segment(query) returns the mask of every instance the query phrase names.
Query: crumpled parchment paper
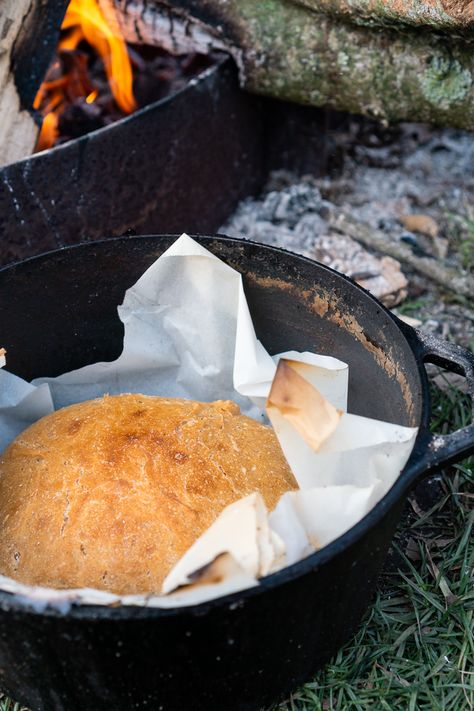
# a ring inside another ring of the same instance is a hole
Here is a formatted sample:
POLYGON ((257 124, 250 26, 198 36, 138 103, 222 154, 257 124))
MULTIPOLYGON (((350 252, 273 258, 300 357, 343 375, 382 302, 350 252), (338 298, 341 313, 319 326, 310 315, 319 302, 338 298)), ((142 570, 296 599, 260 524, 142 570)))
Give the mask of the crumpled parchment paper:
MULTIPOLYGON (((240 274, 184 234, 129 289, 117 311, 125 327, 123 351, 116 361, 93 364, 54 378, 42 377, 30 384, 4 370, 0 371, 0 451, 32 422, 60 407, 106 394, 130 392, 207 401, 230 398, 239 404, 243 413, 261 421, 270 420, 301 490, 284 494, 275 509, 268 513, 260 493, 251 494, 226 508, 207 531, 190 548, 167 576, 161 594, 122 596, 96 590, 54 590, 30 587, 0 576, 0 588, 26 596, 33 606, 84 604, 126 604, 165 607, 194 604, 256 585, 259 578, 295 562, 340 536, 362 518, 392 486, 409 457, 418 430, 377 421, 347 413, 348 366, 333 357, 292 351, 271 356, 256 337, 240 274), (287 408, 287 395, 293 400, 287 408)), ((0 352, 0 368, 5 362, 0 352)))

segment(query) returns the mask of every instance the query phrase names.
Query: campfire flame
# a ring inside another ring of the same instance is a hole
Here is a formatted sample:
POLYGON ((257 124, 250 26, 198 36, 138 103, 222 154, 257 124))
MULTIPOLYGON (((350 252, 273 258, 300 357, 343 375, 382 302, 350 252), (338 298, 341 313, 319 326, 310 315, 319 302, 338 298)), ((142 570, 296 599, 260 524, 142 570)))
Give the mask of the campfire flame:
MULTIPOLYGON (((69 52, 74 52, 82 41, 86 41, 102 59, 112 94, 118 107, 127 115, 137 109, 133 93, 133 75, 127 48, 123 38, 114 33, 105 20, 96 0, 71 0, 62 25, 62 33, 58 48, 59 55, 69 52)), ((45 80, 40 87, 33 105, 35 109, 39 109, 44 118, 36 150, 43 150, 52 146, 57 138, 59 117, 68 103, 82 96, 87 104, 92 104, 99 95, 98 89, 91 84, 84 59, 83 66, 78 66, 56 79, 45 80)), ((58 60, 50 69, 49 74, 60 71, 60 63, 58 60)))

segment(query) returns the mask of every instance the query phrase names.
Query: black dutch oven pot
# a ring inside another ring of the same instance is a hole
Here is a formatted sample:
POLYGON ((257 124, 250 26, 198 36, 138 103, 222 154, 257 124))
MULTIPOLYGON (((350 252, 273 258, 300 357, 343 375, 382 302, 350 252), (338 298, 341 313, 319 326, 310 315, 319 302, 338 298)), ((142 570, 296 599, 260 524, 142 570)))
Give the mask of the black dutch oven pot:
MULTIPOLYGON (((127 607, 45 605, 43 609, 34 608, 26 597, 0 592, 0 688, 37 711, 174 710, 256 710, 280 699, 312 676, 355 630, 368 605, 408 490, 421 478, 474 452, 474 425, 447 436, 433 436, 428 432, 429 404, 425 362, 433 362, 467 376, 472 396, 474 380, 474 357, 469 352, 409 328, 354 282, 315 262, 274 248, 222 237, 197 237, 199 242, 243 274, 245 289, 258 337, 272 354, 289 349, 308 350, 335 356, 350 364, 349 409, 358 414, 421 427, 412 455, 394 486, 364 519, 336 541, 302 561, 262 580, 258 587, 196 606, 167 610, 127 607)), ((0 344, 8 349, 9 369, 25 378, 53 375, 96 361, 114 359, 120 354, 123 332, 116 311, 125 291, 176 238, 148 236, 110 240, 52 252, 0 270, 0 344)))

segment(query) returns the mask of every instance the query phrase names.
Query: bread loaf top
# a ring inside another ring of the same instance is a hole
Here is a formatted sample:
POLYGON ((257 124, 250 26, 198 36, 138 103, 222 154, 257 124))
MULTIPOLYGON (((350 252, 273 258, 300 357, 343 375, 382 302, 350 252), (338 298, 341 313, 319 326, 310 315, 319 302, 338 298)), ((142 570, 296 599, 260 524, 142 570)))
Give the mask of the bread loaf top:
POLYGON ((96 588, 120 594, 159 593, 164 578, 183 554, 229 504, 255 491, 261 493, 269 509, 274 508, 283 492, 298 488, 272 429, 241 414, 237 405, 229 401, 203 402, 126 394, 92 400, 66 407, 42 418, 19 435, 5 451, 0 460, 0 572, 23 583, 58 588, 96 588))

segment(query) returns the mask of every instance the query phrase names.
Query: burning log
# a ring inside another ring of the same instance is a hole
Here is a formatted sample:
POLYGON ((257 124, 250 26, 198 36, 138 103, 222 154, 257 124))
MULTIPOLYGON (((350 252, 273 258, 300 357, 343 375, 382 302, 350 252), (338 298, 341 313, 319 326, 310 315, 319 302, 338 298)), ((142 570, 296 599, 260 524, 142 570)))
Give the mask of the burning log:
POLYGON ((61 28, 61 34, 56 53, 36 96, 33 106, 42 114, 43 122, 36 149, 40 151, 81 136, 115 122, 140 108, 182 88, 195 76, 218 60, 214 54, 199 55, 195 52, 187 55, 174 56, 159 48, 140 46, 127 46, 115 18, 105 16, 96 0, 70 0, 61 28))
POLYGON ((251 91, 305 104, 329 107, 376 117, 382 120, 407 120, 428 121, 474 130, 474 59, 469 42, 474 29, 474 17, 470 3, 409 0, 405 3, 383 0, 376 2, 337 0, 273 0, 263 3, 248 0, 97 0, 110 22, 118 23, 128 41, 156 44, 181 52, 194 48, 216 47, 231 52, 239 65, 242 83, 251 91))
POLYGON ((44 117, 37 147, 38 151, 54 145, 59 134, 59 124, 73 124, 73 132, 69 131, 69 137, 76 137, 103 125, 100 108, 94 104, 99 94, 98 88, 93 82, 89 70, 90 58, 81 46, 93 50, 100 61, 99 71, 103 70, 103 85, 107 85, 107 97, 101 96, 101 103, 107 102, 110 114, 118 114, 117 118, 132 112, 136 107, 132 86, 133 82, 132 69, 125 43, 121 35, 110 28, 95 0, 71 0, 61 27, 61 36, 55 60, 51 66, 34 100, 34 106, 44 117))
POLYGON ((8 164, 30 154, 36 142, 39 126, 31 110, 33 99, 50 59, 58 36, 60 23, 66 7, 66 0, 57 0, 53 2, 46 0, 4 0, 0 5, 0 165, 8 164))

